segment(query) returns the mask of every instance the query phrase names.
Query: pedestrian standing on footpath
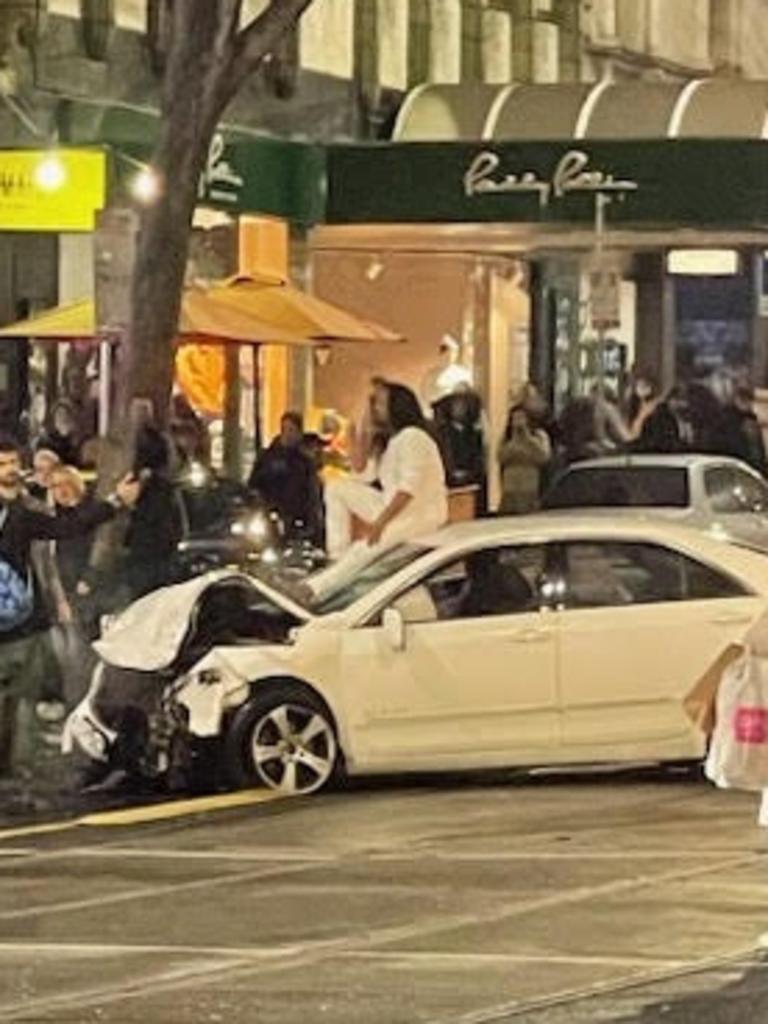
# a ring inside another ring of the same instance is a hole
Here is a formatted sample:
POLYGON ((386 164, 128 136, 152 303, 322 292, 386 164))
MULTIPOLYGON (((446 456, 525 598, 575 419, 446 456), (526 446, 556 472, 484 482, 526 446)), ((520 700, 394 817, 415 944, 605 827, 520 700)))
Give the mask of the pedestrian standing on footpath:
POLYGON ((131 478, 124 478, 118 485, 114 498, 107 502, 94 502, 65 520, 29 501, 24 492, 20 446, 12 437, 0 437, 0 773, 33 765, 37 736, 35 709, 38 694, 43 690, 49 664, 47 632, 50 626, 41 583, 33 569, 32 548, 35 541, 57 541, 89 532, 111 519, 121 507, 133 505, 138 497, 138 484, 131 478))
POLYGON ((135 601, 154 590, 172 583, 175 553, 183 534, 183 516, 180 496, 171 478, 171 448, 163 434, 151 425, 144 425, 138 432, 133 474, 138 483, 138 496, 131 513, 125 540, 123 579, 131 601, 135 601))
POLYGON ((374 425, 388 433, 390 439, 378 465, 376 486, 354 479, 329 483, 326 494, 326 530, 329 556, 337 563, 313 577, 309 584, 315 597, 320 597, 356 571, 363 568, 386 550, 443 526, 448 518, 447 492, 443 460, 422 413, 418 399, 410 389, 398 384, 388 383, 375 391, 374 410, 374 425), (362 539, 354 540, 353 517, 362 539))
POLYGON ((768 474, 768 462, 761 426, 754 409, 754 393, 751 388, 742 385, 736 388, 733 398, 723 411, 722 418, 722 434, 721 447, 724 454, 740 459, 750 465, 764 476, 768 474))
POLYGON ((248 486, 258 492, 271 511, 277 512, 281 519, 287 536, 292 537, 316 526, 320 513, 320 491, 317 467, 303 445, 304 435, 303 420, 299 413, 286 412, 281 419, 280 433, 266 450, 258 456, 250 477, 248 486))
POLYGON ((498 451, 502 482, 502 498, 499 511, 503 515, 518 515, 534 512, 539 506, 541 493, 542 475, 552 456, 551 444, 548 436, 544 430, 533 427, 526 409, 520 405, 510 409, 506 430, 498 451))

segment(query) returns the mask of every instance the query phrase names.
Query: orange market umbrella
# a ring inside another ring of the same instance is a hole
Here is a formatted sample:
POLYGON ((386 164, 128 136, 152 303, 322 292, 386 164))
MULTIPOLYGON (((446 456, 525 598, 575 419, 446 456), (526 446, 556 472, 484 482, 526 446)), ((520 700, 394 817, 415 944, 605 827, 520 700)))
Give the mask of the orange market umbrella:
POLYGON ((211 314, 215 310, 223 315, 243 316, 269 324, 272 328, 300 336, 306 341, 318 343, 347 342, 403 341, 401 336, 383 326, 361 318, 340 307, 301 290, 282 280, 246 276, 242 275, 214 284, 205 289, 203 303, 211 314))

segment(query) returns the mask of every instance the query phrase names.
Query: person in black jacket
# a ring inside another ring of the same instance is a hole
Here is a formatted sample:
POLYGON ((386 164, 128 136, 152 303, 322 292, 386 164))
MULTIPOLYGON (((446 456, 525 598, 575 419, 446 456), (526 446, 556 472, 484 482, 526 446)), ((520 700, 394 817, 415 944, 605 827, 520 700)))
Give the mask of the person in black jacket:
POLYGON ((478 488, 476 511, 479 516, 486 513, 488 505, 487 492, 486 443, 484 431, 481 399, 477 393, 468 389, 463 389, 452 393, 434 404, 435 425, 437 437, 445 463, 448 486, 455 488, 473 486, 478 488))
POLYGON ((289 537, 302 533, 309 525, 317 522, 319 517, 318 508, 320 492, 316 465, 303 446, 304 435, 302 418, 299 414, 288 412, 282 417, 280 434, 257 460, 250 476, 249 487, 259 493, 269 507, 280 515, 289 537))
POLYGON ((134 475, 140 482, 139 497, 132 511, 125 541, 124 581, 132 601, 172 582, 174 558, 183 533, 183 525, 180 499, 170 475, 170 447, 164 436, 152 426, 144 426, 137 437, 134 475))
POLYGON ((119 507, 132 505, 138 497, 138 484, 128 476, 118 485, 114 499, 108 502, 95 502, 64 520, 28 500, 24 492, 20 446, 11 437, 0 437, 0 568, 6 581, 11 574, 28 589, 29 607, 20 610, 17 618, 3 618, 0 633, 0 773, 28 763, 34 752, 35 721, 34 707, 49 665, 47 634, 50 624, 42 586, 33 569, 32 552, 35 541, 58 541, 89 532, 111 519, 119 507))
POLYGON ((731 402, 722 412, 722 453, 741 460, 750 465, 764 476, 768 475, 768 462, 762 428, 754 409, 754 392, 746 386, 738 386, 731 402))

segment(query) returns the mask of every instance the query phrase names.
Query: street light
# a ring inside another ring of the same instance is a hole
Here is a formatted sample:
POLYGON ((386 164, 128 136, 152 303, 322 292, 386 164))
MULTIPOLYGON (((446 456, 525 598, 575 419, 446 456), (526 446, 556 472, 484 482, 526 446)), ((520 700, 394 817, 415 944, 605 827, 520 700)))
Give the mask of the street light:
POLYGON ((44 158, 37 166, 35 170, 35 181, 39 188, 47 192, 57 191, 63 187, 67 178, 67 172, 64 163, 58 155, 53 154, 44 158))
POLYGON ((145 167, 136 175, 131 184, 131 191, 134 197, 140 202, 144 204, 149 204, 155 201, 158 197, 160 193, 160 183, 159 178, 156 172, 150 168, 145 167))

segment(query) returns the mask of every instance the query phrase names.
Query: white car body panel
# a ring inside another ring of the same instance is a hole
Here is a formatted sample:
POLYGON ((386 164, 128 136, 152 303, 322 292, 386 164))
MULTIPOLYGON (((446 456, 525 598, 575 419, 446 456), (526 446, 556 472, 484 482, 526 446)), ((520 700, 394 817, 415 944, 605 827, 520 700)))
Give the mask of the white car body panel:
POLYGON ((768 558, 660 520, 567 516, 560 514, 512 520, 488 520, 454 526, 422 541, 429 552, 341 613, 315 618, 297 630, 294 644, 281 646, 224 647, 214 650, 193 669, 179 698, 190 711, 190 730, 197 736, 217 735, 225 712, 244 703, 252 689, 280 678, 297 680, 316 690, 332 710, 351 774, 408 770, 436 770, 624 760, 681 760, 701 756, 705 742, 683 715, 682 698, 727 643, 739 641, 768 607, 768 558), (408 625, 404 650, 395 650, 376 614, 426 572, 471 551, 497 545, 556 544, 577 541, 644 542, 666 546, 740 581, 751 593, 738 597, 579 609, 561 609, 408 625), (199 682, 199 673, 215 669, 215 684, 199 682))

